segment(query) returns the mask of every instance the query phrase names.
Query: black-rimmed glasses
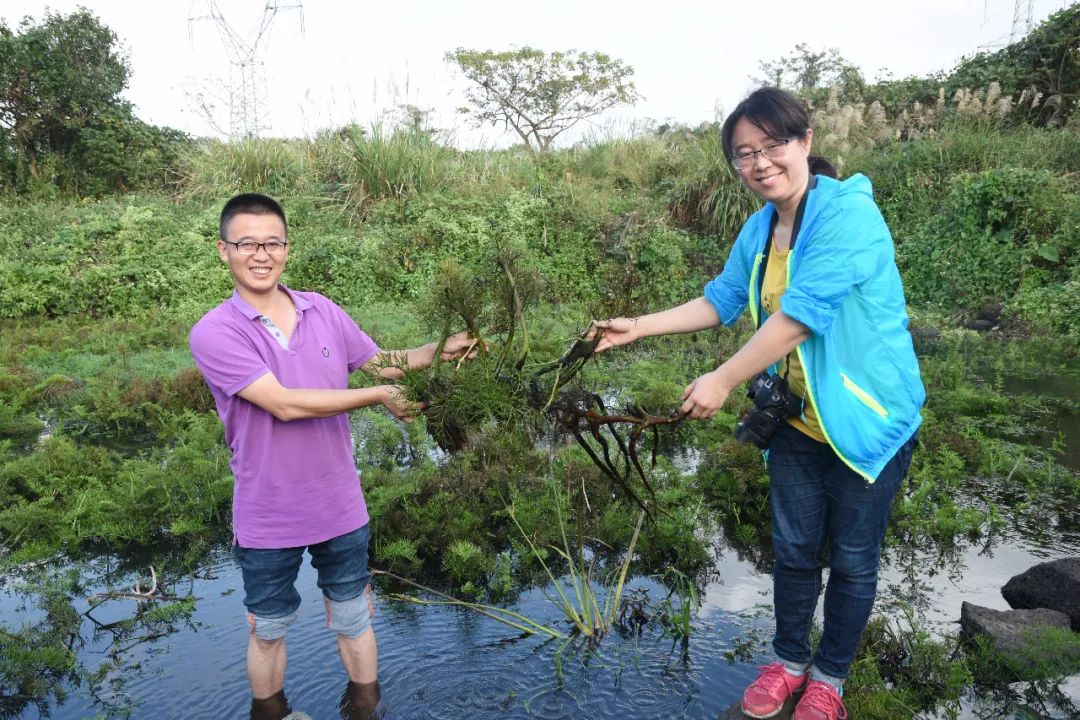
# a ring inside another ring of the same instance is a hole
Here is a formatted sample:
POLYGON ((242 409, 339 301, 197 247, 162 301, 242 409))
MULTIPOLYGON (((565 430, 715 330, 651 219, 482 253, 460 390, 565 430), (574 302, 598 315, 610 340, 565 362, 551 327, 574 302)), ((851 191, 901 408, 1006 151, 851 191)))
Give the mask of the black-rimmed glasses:
POLYGON ((245 241, 241 241, 237 242, 224 240, 225 243, 233 245, 239 254, 244 255, 255 255, 260 248, 265 249, 266 253, 270 255, 279 255, 283 253, 289 243, 282 241, 269 241, 265 242, 245 241))

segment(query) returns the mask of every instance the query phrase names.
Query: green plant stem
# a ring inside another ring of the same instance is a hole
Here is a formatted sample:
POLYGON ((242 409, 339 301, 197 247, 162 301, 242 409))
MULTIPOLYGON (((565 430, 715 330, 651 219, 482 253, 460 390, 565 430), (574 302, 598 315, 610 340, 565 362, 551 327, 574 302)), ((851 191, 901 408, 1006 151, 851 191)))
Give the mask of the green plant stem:
MULTIPOLYGON (((639 514, 632 537, 617 580, 613 588, 614 592, 614 596, 613 601, 608 608, 607 621, 609 625, 614 622, 614 618, 620 603, 628 570, 646 513, 643 509, 639 514)), ((607 604, 607 600, 611 598, 611 592, 605 600, 605 604, 607 604)))
POLYGON ((391 572, 377 569, 372 571, 372 575, 383 575, 443 599, 436 601, 424 600, 400 594, 391 594, 389 597, 416 604, 425 605, 450 605, 464 607, 472 610, 529 634, 542 633, 554 638, 566 637, 554 629, 536 622, 521 614, 506 609, 488 605, 463 601, 391 572), (521 622, 515 622, 507 618, 513 618, 521 622))

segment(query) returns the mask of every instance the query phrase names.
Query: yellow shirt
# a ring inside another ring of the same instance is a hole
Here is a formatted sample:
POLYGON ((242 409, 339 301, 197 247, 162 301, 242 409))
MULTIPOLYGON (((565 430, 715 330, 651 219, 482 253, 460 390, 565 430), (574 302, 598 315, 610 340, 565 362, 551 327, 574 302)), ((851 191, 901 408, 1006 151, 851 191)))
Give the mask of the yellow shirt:
MULTIPOLYGON (((771 315, 780 309, 780 299, 786 289, 788 256, 789 250, 779 251, 774 242, 770 251, 762 286, 761 303, 766 312, 771 315)), ((803 409, 805 420, 797 417, 790 418, 786 421, 797 429, 818 442, 827 442, 811 403, 806 399, 803 409)), ((793 396, 805 396, 805 375, 796 351, 792 350, 788 360, 781 360, 779 368, 782 377, 786 368, 786 363, 790 360, 790 369, 788 377, 789 390, 793 396)))

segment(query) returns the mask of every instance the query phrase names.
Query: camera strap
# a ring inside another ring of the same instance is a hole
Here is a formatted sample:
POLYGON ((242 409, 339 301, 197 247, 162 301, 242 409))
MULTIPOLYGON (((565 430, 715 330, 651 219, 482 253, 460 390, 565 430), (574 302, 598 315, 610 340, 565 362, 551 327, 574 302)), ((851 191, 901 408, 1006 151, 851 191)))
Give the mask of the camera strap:
MULTIPOLYGON (((774 213, 771 219, 769 231, 763 252, 763 257, 759 267, 758 280, 758 328, 763 324, 764 308, 762 302, 762 290, 771 248, 773 244, 773 236, 778 221, 779 213, 774 209, 774 213)), ((789 251, 793 250, 801 227, 809 193, 817 185, 817 176, 810 172, 806 190, 803 194, 797 207, 791 232, 789 251)), ((784 377, 786 382, 790 369, 790 352, 786 358, 784 377)))
MULTIPOLYGON (((761 294, 768 261, 773 241, 773 236, 778 220, 778 211, 774 211, 771 221, 758 276, 758 295, 759 311, 758 316, 759 320, 758 325, 762 325, 763 307, 761 303, 761 294)), ((789 252, 794 248, 804 215, 809 191, 815 188, 817 183, 817 176, 810 173, 807 187, 797 207, 792 229, 789 247, 789 252)))

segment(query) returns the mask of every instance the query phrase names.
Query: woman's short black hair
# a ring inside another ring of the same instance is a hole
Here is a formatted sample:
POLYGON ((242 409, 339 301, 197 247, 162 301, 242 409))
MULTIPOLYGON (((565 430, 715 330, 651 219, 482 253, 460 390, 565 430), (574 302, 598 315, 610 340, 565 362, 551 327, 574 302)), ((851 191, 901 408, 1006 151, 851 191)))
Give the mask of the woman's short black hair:
POLYGON ((219 234, 222 240, 226 239, 226 227, 233 217, 240 214, 267 215, 275 215, 280 218, 287 234, 287 223, 285 214, 281 205, 271 197, 256 193, 244 193, 235 196, 226 202, 221 212, 219 223, 219 234))
MULTIPOLYGON (((754 91, 737 105, 733 112, 726 118, 722 128, 723 152, 728 159, 734 156, 733 137, 735 127, 739 120, 745 118, 771 138, 777 141, 804 137, 811 127, 809 112, 801 101, 787 91, 774 87, 763 87, 754 91)), ((809 159, 810 171, 815 174, 837 178, 836 168, 827 160, 812 155, 809 159)))
POLYGON ((733 156, 733 136, 735 126, 740 119, 745 118, 771 138, 780 141, 795 137, 803 137, 811 126, 809 114, 803 104, 791 94, 781 89, 773 87, 763 87, 754 91, 736 106, 735 110, 725 120, 722 130, 723 151, 728 158, 733 156))

